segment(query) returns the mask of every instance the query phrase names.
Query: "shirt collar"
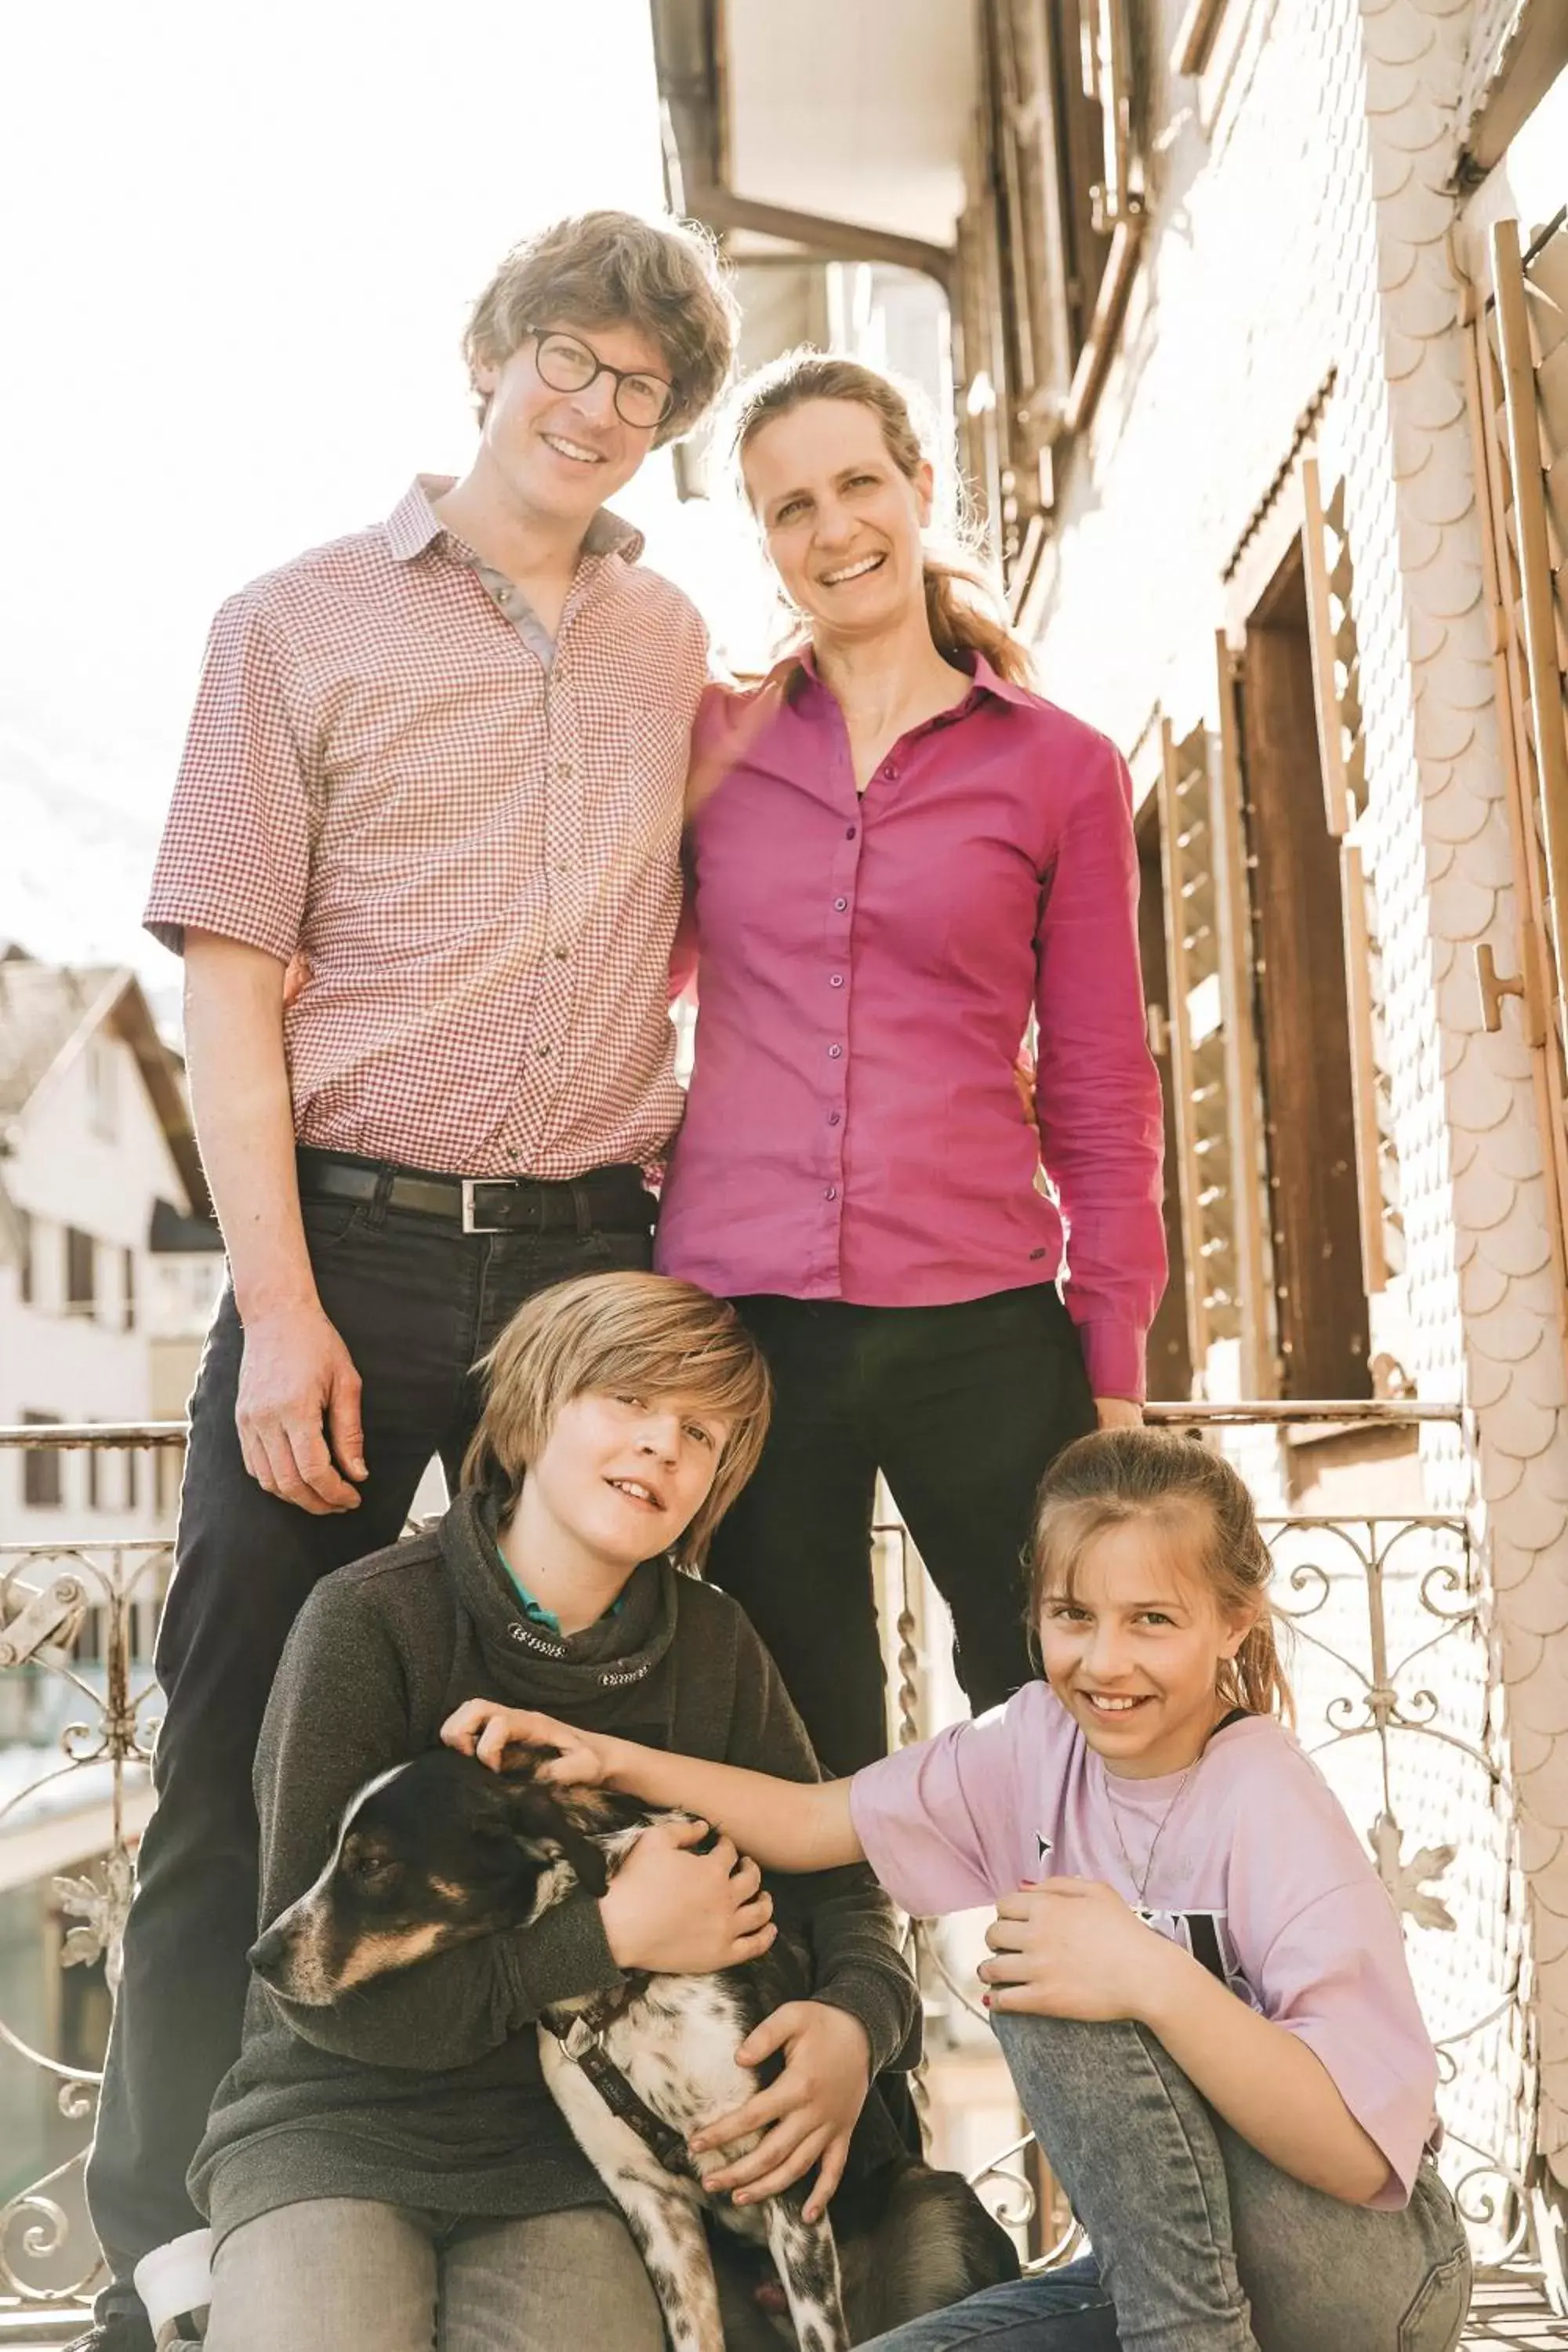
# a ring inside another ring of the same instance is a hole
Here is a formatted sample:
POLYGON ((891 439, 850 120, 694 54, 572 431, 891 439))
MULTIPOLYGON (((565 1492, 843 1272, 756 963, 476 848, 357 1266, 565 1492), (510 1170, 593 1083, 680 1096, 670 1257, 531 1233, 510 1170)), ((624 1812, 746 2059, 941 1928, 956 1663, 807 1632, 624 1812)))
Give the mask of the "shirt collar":
MULTIPOLYGON (((474 551, 454 535, 447 532, 435 512, 432 501, 452 488, 456 478, 420 474, 394 509, 384 526, 390 552, 399 562, 410 562, 438 539, 460 562, 475 562, 474 551)), ((583 553, 591 557, 618 552, 628 564, 639 561, 645 543, 643 533, 607 509, 600 509, 590 522, 583 540, 583 553)))
MULTIPOLYGON (((1005 680, 978 649, 969 649, 960 656, 957 666, 968 671, 973 680, 972 693, 947 716, 955 717, 971 707, 975 696, 984 691, 1010 705, 1030 707, 1037 699, 1027 688, 1005 680)), ((812 646, 807 642, 776 666, 771 676, 785 675, 786 691, 791 673, 820 689, 822 684, 812 646)))

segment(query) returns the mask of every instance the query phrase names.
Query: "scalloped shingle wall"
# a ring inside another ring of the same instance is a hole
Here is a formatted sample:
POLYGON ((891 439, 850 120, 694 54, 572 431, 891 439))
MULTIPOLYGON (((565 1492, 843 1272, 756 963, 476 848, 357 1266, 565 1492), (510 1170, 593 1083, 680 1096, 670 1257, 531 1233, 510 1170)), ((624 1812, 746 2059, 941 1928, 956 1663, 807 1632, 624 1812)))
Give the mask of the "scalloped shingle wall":
MULTIPOLYGON (((1529 1886, 1542 2074, 1542 2144, 1568 2181, 1568 1404, 1529 1066, 1510 1006, 1500 1036, 1482 1032, 1472 955, 1489 939, 1503 972, 1519 962, 1459 339, 1459 289, 1449 261, 1450 178, 1480 58, 1500 49, 1511 9, 1483 0, 1229 0, 1247 12, 1237 64, 1215 121, 1200 125, 1193 83, 1164 91, 1148 250, 1092 435, 1070 474, 1039 647, 1047 688, 1131 745, 1160 706, 1181 731, 1215 710, 1212 630, 1225 614, 1224 574, 1331 366, 1336 379, 1318 437, 1326 477, 1345 476, 1370 794, 1362 838, 1376 881, 1385 964, 1385 1020, 1408 1247, 1406 1272, 1373 1307, 1373 1337, 1435 1397, 1462 1392, 1476 1410, 1477 1447, 1442 1432, 1423 1448, 1427 1508, 1470 1513, 1488 1580, 1500 1730, 1511 1756, 1529 1886)), ((1508 1832, 1479 1783, 1460 1783, 1432 1742, 1425 1801, 1447 1835, 1502 1856, 1508 1832)), ((1462 1938, 1422 1936, 1423 1980, 1457 2009, 1462 1938)), ((1503 1902, 1497 1932, 1517 1937, 1519 1907, 1503 1902)))

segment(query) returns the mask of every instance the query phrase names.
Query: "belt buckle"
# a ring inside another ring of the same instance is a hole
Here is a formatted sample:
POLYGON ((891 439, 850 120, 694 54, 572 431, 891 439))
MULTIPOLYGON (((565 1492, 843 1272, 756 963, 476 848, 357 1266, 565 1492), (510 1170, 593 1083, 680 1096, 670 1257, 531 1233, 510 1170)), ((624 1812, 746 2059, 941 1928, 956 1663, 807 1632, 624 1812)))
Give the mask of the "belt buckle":
POLYGON ((501 1225, 476 1222, 474 1196, 477 1186, 506 1180, 485 1180, 461 1179, 461 1231, 466 1234, 482 1234, 501 1233, 509 1229, 501 1225))

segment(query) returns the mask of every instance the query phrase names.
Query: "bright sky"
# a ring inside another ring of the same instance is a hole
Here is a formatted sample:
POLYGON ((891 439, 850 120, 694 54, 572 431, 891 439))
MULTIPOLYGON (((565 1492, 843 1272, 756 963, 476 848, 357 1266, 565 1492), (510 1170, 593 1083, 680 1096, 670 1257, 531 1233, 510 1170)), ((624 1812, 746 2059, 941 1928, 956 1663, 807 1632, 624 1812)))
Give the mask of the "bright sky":
MULTIPOLYGON (((0 776, 6 847, 0 863, 0 935, 60 959, 132 958, 163 993, 174 964, 138 931, 140 898, 176 761, 209 615, 228 591, 273 562, 388 511, 416 470, 461 470, 474 434, 458 344, 468 305, 506 247, 557 215, 603 203, 652 212, 663 197, 647 0, 469 0, 458 10, 419 0, 271 0, 264 10, 202 0, 76 0, 76 5, 7 11, 3 65, 12 98, 0 158, 0 291, 8 352, 0 377, 0 436, 8 455, 8 562, 0 568, 0 776)), ((725 593, 731 545, 714 513, 677 504, 667 458, 658 458, 616 504, 650 531, 650 556, 712 609, 725 593)))

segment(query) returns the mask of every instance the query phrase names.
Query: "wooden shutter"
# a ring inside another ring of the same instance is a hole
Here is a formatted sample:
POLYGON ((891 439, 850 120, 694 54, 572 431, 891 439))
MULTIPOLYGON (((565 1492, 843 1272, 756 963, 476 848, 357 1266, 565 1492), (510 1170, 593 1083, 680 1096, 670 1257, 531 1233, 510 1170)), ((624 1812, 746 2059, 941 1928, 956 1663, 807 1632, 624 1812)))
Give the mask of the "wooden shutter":
POLYGON ((1345 526, 1342 479, 1325 501, 1317 458, 1308 455, 1301 463, 1303 567, 1327 830, 1339 843, 1354 1148, 1363 1286, 1369 1295, 1383 1290, 1405 1262, 1399 1166, 1393 1129, 1389 1069, 1383 1015, 1382 954, 1374 880, 1356 835, 1365 804, 1365 748, 1353 599, 1353 570, 1345 526))
POLYGON ((1239 664, 1221 629, 1215 638, 1220 728, 1211 772, 1210 836, 1214 850, 1216 939, 1221 987, 1234 1189, 1234 1252, 1241 1350, 1241 1385, 1244 1394, 1265 1397, 1275 1391, 1270 1279, 1263 1209, 1268 1189, 1251 950, 1252 925, 1244 818, 1237 692, 1239 664))
POLYGON ((1261 1377, 1267 1315, 1260 1202, 1262 1181, 1240 794, 1228 656, 1222 646, 1222 725, 1217 738, 1201 725, 1178 740, 1168 720, 1163 722, 1159 788, 1169 1005, 1169 1062, 1189 1340, 1195 1385, 1201 1386, 1209 1349, 1215 1341, 1237 1343, 1241 1387, 1255 1393, 1261 1377))
POLYGON ((1472 308, 1467 360, 1488 594, 1493 614, 1493 659, 1500 751, 1515 873, 1520 967, 1513 977, 1500 976, 1489 946, 1477 950, 1483 1016, 1489 1030, 1501 1026, 1503 996, 1517 994, 1531 1059, 1559 1295, 1568 1326, 1568 776, 1564 675, 1568 661, 1568 223, 1563 215, 1522 255, 1516 221, 1498 221, 1491 235, 1492 297, 1472 308))

